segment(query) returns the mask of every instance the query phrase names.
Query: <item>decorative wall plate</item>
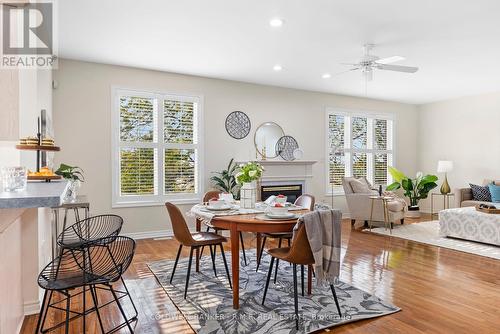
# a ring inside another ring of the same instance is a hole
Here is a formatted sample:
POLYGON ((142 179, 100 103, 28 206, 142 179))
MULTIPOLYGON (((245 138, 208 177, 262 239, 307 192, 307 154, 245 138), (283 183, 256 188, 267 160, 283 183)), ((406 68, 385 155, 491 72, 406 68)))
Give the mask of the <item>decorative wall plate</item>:
POLYGON ((244 112, 240 111, 232 111, 227 117, 225 123, 225 127, 228 134, 232 137, 236 139, 242 139, 246 137, 249 133, 251 128, 251 123, 249 118, 244 112))
POLYGON ((302 149, 298 148, 293 151, 293 156, 295 159, 299 159, 299 160, 303 158, 304 153, 302 149))
POLYGON ((293 161, 295 158, 293 152, 299 147, 297 142, 293 137, 286 135, 280 138, 276 144, 276 153, 284 159, 284 160, 289 161, 293 161))

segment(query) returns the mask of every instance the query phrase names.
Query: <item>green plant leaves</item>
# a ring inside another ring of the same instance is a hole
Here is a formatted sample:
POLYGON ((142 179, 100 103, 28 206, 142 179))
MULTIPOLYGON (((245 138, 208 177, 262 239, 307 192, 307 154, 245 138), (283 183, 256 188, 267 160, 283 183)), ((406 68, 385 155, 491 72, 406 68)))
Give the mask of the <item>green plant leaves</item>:
POLYGON ((60 175, 61 176, 65 179, 72 180, 77 180, 81 182, 84 182, 83 170, 80 167, 67 165, 67 164, 62 163, 59 167, 55 172, 56 175, 60 175))
POLYGON ((239 197, 239 188, 237 184, 235 174, 236 174, 237 166, 234 162, 234 157, 229 162, 227 169, 219 172, 214 172, 214 176, 210 177, 211 182, 215 188, 224 192, 231 193, 237 200, 239 197))
POLYGON ((390 173, 392 177, 395 182, 401 183, 401 182, 404 178, 408 178, 404 175, 404 173, 391 166, 388 167, 389 173, 390 173))

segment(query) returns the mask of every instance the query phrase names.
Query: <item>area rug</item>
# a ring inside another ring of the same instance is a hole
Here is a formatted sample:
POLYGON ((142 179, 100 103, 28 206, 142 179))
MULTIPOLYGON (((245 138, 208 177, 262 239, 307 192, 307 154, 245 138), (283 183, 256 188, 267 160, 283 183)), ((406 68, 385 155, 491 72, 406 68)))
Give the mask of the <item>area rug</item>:
MULTIPOLYGON (((317 287, 314 281, 312 295, 303 297, 300 294, 300 270, 298 271, 299 311, 300 324, 299 331, 295 330, 292 267, 286 263, 280 263, 276 285, 271 280, 264 307, 261 303, 270 259, 268 255, 264 256, 258 273, 256 271, 255 250, 246 250, 248 266, 240 265, 240 310, 232 309, 232 295, 220 255, 217 260, 218 277, 214 276, 210 256, 204 256, 201 261, 199 274, 192 270, 189 284, 188 297, 184 301, 183 296, 188 262, 187 258, 180 258, 172 284, 169 283, 174 261, 166 260, 149 263, 148 265, 170 298, 186 319, 190 326, 198 333, 220 334, 224 333, 253 334, 276 333, 308 333, 350 322, 382 316, 397 312, 399 308, 383 301, 376 297, 340 281, 335 287, 343 315, 339 318, 331 290, 327 287, 323 288, 317 287)), ((226 252, 229 265, 230 263, 230 253, 226 252)))
MULTIPOLYGON (((500 247, 476 242, 453 238, 441 237, 439 235, 439 221, 431 221, 429 222, 415 223, 403 225, 395 225, 392 231, 392 236, 389 231, 382 227, 372 228, 371 232, 378 234, 386 235, 405 239, 446 248, 496 259, 500 259, 500 247)), ((366 228, 364 231, 368 231, 366 228)))

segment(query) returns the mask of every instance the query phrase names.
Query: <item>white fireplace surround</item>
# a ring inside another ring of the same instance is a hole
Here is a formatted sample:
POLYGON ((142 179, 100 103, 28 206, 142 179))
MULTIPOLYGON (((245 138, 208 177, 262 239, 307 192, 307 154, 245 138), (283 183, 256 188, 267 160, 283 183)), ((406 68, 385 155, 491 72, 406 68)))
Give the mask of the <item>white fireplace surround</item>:
MULTIPOLYGON (((317 161, 311 160, 297 160, 293 161, 277 160, 261 160, 257 162, 263 166, 265 170, 260 181, 260 185, 269 185, 267 186, 298 184, 302 185, 302 189, 303 193, 308 193, 312 188, 311 180, 313 176, 312 169, 313 164, 317 163, 317 161)), ((247 162, 239 162, 243 164, 247 162)))

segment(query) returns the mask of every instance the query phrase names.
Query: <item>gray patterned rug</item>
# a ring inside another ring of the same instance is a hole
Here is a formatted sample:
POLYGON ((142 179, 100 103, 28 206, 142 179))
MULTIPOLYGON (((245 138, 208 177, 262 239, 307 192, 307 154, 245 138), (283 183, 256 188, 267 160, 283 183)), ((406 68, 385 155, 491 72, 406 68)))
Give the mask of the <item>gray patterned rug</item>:
MULTIPOLYGON (((261 305, 270 259, 268 255, 264 256, 258 273, 256 271, 255 250, 251 249, 246 251, 248 266, 240 265, 240 310, 232 309, 232 293, 229 287, 221 257, 217 256, 217 270, 218 278, 214 276, 209 252, 200 260, 200 273, 194 272, 194 259, 190 280, 187 299, 183 299, 184 289, 188 263, 188 258, 180 258, 172 286, 169 282, 174 260, 165 260, 149 263, 149 267, 173 302, 180 310, 193 330, 199 333, 221 334, 226 333, 253 334, 276 333, 308 333, 350 322, 387 315, 399 311, 399 308, 361 290, 342 282, 335 286, 343 317, 339 318, 330 288, 318 288, 313 280, 312 296, 300 296, 300 270, 298 270, 298 278, 300 330, 295 330, 292 267, 286 263, 280 263, 277 284, 271 281, 264 306, 261 305)), ((230 253, 226 252, 227 261, 230 266, 230 253)))

